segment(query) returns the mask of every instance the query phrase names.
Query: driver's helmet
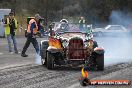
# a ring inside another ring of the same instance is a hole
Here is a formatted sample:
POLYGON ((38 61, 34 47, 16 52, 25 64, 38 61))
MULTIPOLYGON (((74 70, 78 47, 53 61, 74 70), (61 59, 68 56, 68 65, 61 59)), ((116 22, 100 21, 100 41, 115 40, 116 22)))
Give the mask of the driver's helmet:
POLYGON ((65 19, 63 19, 59 22, 63 23, 67 23, 69 22, 65 19))
POLYGON ((65 19, 63 19, 59 22, 61 23, 60 28, 63 30, 67 30, 68 25, 68 21, 65 19))

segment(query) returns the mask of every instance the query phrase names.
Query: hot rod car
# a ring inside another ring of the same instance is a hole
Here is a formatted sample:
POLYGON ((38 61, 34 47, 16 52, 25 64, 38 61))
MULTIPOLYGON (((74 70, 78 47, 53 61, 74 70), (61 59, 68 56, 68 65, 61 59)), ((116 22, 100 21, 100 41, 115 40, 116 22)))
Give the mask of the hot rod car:
MULTIPOLYGON (((87 33, 86 31, 80 31, 79 26, 79 24, 65 23, 67 24, 65 24, 61 22, 55 23, 54 26, 52 29, 52 33, 49 36, 48 40, 42 40, 40 44, 40 53, 41 57, 42 65, 44 65, 49 69, 54 69, 54 67, 58 65, 59 66, 65 65, 70 66, 75 66, 84 65, 90 67, 94 67, 98 70, 103 70, 104 68, 104 50, 103 48, 99 48, 97 42, 93 40, 92 35, 91 33, 87 33)), ((85 30, 90 30, 90 29, 85 26, 85 30)))

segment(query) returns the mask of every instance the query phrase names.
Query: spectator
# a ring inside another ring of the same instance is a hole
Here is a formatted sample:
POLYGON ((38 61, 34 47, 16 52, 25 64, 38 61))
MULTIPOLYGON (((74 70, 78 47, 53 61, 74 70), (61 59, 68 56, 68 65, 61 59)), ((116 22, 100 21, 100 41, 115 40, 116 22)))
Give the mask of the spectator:
POLYGON ((7 38, 9 50, 9 51, 12 55, 13 53, 11 45, 13 44, 11 44, 11 40, 13 40, 14 48, 15 53, 18 54, 19 53, 17 47, 16 37, 16 33, 18 25, 18 23, 14 16, 14 14, 12 11, 10 14, 9 12, 9 17, 7 17, 4 23, 5 30, 5 34, 7 38))

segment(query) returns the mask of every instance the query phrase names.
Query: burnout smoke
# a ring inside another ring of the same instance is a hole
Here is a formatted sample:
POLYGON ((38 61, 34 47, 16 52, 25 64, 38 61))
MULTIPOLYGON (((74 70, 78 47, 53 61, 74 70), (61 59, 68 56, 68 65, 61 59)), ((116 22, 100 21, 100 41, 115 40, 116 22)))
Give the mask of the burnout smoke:
POLYGON ((110 23, 111 24, 116 25, 114 24, 120 25, 124 25, 122 26, 128 27, 128 25, 132 24, 132 16, 126 13, 129 13, 126 11, 122 11, 114 10, 111 12, 111 16, 109 17, 110 23))
MULTIPOLYGON (((121 36, 123 35, 119 33, 116 34, 120 36, 116 37, 115 38, 115 34, 112 35, 108 37, 96 38, 95 39, 99 44, 99 46, 103 46, 103 47, 105 50, 105 57, 104 62, 105 60, 105 65, 110 65, 120 63, 128 62, 132 61, 132 33, 129 33, 125 34, 124 32, 125 36, 121 36)), ((126 13, 119 11, 112 11, 111 15, 109 19, 110 19, 110 24, 115 25, 122 25, 126 27, 126 29, 128 25, 131 24, 132 24, 132 20, 126 13)))
POLYGON ((35 63, 41 65, 41 56, 38 54, 36 54, 35 57, 35 63))
POLYGON ((103 46, 103 47, 105 50, 105 54, 104 58, 105 56, 104 61, 105 65, 111 65, 119 63, 127 62, 132 61, 132 52, 131 54, 132 50, 132 46, 131 42, 132 44, 132 39, 128 37, 115 37, 117 38, 113 37, 106 37, 102 38, 95 38, 96 41, 98 41, 99 46, 103 46))

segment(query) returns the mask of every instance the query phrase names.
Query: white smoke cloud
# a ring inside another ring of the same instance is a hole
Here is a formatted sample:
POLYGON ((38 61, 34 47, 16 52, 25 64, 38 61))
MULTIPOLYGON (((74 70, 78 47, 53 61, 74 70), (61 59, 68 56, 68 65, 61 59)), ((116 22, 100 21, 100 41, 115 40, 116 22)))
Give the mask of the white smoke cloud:
POLYGON ((128 15, 127 11, 122 11, 116 10, 118 11, 114 10, 111 12, 110 18, 109 16, 110 24, 117 24, 127 26, 130 24, 132 24, 132 15, 131 17, 130 12, 128 15))
MULTIPOLYGON (((129 36, 131 35, 132 35, 132 33, 129 35, 128 34, 124 37, 120 37, 122 36, 118 37, 110 36, 111 37, 95 38, 95 40, 100 44, 98 45, 104 47, 105 51, 105 65, 110 65, 119 63, 128 62, 132 62, 132 36, 129 36)), ((120 11, 112 11, 111 15, 109 19, 110 19, 110 24, 117 25, 122 25, 126 27, 126 29, 128 25, 131 24, 132 24, 132 17, 125 13, 126 12, 120 11)), ((118 35, 121 35, 119 32, 118 35)))
POLYGON ((36 54, 35 57, 35 63, 39 65, 41 65, 41 56, 38 54, 36 54))
POLYGON ((121 37, 106 37, 102 38, 96 38, 94 39, 98 42, 99 46, 104 48, 105 49, 104 60, 105 66, 110 65, 116 64, 119 63, 128 62, 132 61, 132 52, 131 54, 132 50, 132 40, 131 38, 121 37))

